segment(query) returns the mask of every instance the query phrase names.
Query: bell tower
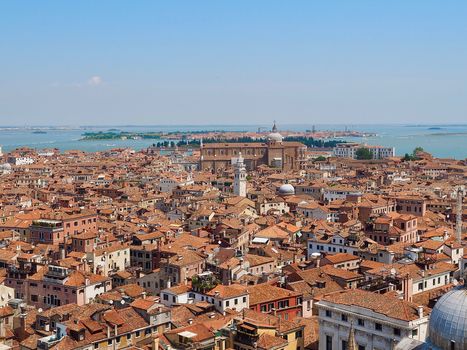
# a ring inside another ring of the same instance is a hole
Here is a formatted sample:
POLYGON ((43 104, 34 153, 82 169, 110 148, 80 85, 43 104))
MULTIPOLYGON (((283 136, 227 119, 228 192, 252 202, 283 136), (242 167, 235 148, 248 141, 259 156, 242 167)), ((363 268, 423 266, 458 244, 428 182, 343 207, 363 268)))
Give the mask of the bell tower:
POLYGON ((246 177, 247 175, 246 170, 241 152, 239 152, 239 155, 234 164, 234 194, 238 196, 245 197, 246 197, 246 189, 247 181, 246 177))

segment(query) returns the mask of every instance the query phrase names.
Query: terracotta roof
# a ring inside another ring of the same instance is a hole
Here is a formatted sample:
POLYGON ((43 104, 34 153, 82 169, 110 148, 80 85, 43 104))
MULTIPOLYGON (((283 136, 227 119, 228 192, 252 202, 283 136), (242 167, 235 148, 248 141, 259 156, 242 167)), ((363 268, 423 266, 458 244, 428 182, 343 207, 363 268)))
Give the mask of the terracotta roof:
POLYGON ((7 317, 5 316, 10 316, 14 314, 14 309, 9 306, 8 305, 6 306, 0 307, 0 318, 7 317))
POLYGON ((254 306, 254 305, 272 301, 276 300, 285 299, 292 297, 297 297, 303 294, 298 292, 288 290, 278 287, 264 283, 248 287, 248 290, 250 298, 250 306, 254 306))
POLYGON ((331 265, 325 265, 327 266, 322 266, 321 269, 327 274, 332 277, 335 277, 339 279, 350 280, 354 280, 358 279, 363 278, 363 276, 357 273, 341 268, 336 268, 331 265))
POLYGON ((274 239, 285 239, 289 238, 289 233, 284 230, 278 226, 274 225, 260 231, 255 234, 256 237, 262 237, 274 239))
POLYGON ((191 284, 181 284, 163 290, 166 292, 169 292, 176 295, 184 294, 189 292, 190 290, 191 292, 191 284))
POLYGON ((193 324, 191 325, 171 330, 165 332, 166 335, 175 334, 179 334, 187 331, 194 334, 194 336, 190 339, 195 342, 200 342, 205 341, 209 339, 214 338, 214 334, 206 325, 202 324, 193 324))
MULTIPOLYGON (((383 294, 379 294, 367 291, 356 289, 351 290, 346 290, 322 296, 320 300, 345 306, 355 306, 365 308, 388 317, 405 321, 411 321, 419 319, 418 310, 418 305, 416 304, 383 294)), ((431 310, 427 308, 424 308, 424 315, 428 315, 431 310)))
POLYGON ((130 304, 132 307, 143 310, 148 310, 155 305, 155 302, 149 299, 145 299, 141 298, 142 299, 137 299, 130 304))
POLYGON ((274 263, 275 261, 275 259, 271 257, 263 256, 252 254, 246 254, 245 257, 245 261, 249 262, 251 267, 257 266, 265 264, 274 263))
POLYGON ((361 259, 357 256, 346 253, 338 253, 336 254, 332 254, 326 255, 326 256, 323 260, 325 259, 330 262, 330 263, 335 264, 352 261, 359 260, 361 259))
POLYGON ((109 280, 109 278, 101 275, 93 274, 85 274, 79 271, 72 271, 66 280, 64 284, 64 285, 69 286, 79 287, 87 285, 86 284, 86 279, 88 279, 90 284, 95 284, 103 282, 109 280))
POLYGON ((245 286, 238 284, 232 284, 227 286, 225 285, 219 285, 204 294, 211 296, 216 296, 219 292, 218 297, 224 299, 232 298, 248 294, 248 288, 245 286))
POLYGON ((273 349, 285 347, 288 343, 288 341, 281 337, 270 335, 266 333, 262 333, 259 337, 256 343, 258 348, 261 349, 273 349))

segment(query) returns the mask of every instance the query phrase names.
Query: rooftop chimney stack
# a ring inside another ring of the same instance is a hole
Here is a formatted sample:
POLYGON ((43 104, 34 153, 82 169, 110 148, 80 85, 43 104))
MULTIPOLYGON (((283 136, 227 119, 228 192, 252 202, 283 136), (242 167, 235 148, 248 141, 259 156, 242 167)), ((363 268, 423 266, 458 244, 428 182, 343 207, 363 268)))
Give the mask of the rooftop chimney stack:
POLYGON ((418 314, 419 318, 423 318, 424 315, 423 310, 423 306, 418 306, 418 314))
POLYGON ((457 189, 457 194, 456 215, 456 235, 457 241, 460 245, 461 244, 462 238, 462 213, 464 190, 464 186, 459 186, 457 189))

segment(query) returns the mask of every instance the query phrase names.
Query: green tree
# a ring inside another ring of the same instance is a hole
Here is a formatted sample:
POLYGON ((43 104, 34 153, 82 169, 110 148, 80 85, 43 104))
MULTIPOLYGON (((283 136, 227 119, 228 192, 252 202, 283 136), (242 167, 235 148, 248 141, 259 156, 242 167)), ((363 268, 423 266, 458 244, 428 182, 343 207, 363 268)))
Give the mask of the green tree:
POLYGON ((418 152, 424 152, 424 150, 422 147, 418 146, 413 150, 411 154, 406 153, 402 159, 404 161, 412 161, 419 160, 419 158, 417 155, 418 152))
POLYGON ((322 156, 318 156, 318 157, 314 159, 315 162, 322 161, 326 161, 326 157, 322 156))
POLYGON ((373 158, 373 156, 371 150, 367 148, 363 147, 360 148, 356 150, 356 159, 361 160, 369 160, 373 158))
POLYGON ((413 155, 411 155, 407 153, 405 153, 404 157, 401 159, 404 161, 410 161, 414 160, 413 157, 414 159, 413 155))
POLYGON ((417 155, 417 153, 422 152, 424 152, 424 149, 421 147, 419 146, 415 148, 412 153, 412 156, 414 160, 418 160, 420 158, 417 155))

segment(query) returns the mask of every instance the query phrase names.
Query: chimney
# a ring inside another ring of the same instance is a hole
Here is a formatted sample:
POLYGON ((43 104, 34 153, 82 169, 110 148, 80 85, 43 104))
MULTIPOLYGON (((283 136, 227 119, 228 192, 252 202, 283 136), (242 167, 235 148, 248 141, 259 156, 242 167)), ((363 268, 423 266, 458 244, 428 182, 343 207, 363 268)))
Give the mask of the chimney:
POLYGON ((193 322, 193 319, 191 318, 188 319, 188 323, 190 326, 193 322))
POLYGON ((146 292, 142 292, 142 298, 145 299, 146 299, 146 292))
POLYGON ((444 238, 443 236, 444 240, 447 240, 449 236, 449 232, 446 230, 444 230, 444 238))
POLYGON ((60 258, 61 260, 65 259, 65 249, 64 247, 60 247, 60 258))
POLYGON ((424 314, 423 313, 423 306, 418 306, 418 314, 419 318, 423 318, 424 314))
POLYGON ((159 336, 155 336, 153 339, 152 349, 150 350, 159 350, 159 336))
POLYGON ((30 335, 26 333, 26 322, 25 322, 27 315, 26 311, 24 307, 25 306, 20 306, 20 311, 21 313, 17 316, 14 317, 13 322, 13 329, 14 329, 18 339, 21 341, 28 337, 30 335))
POLYGON ((115 323, 114 328, 114 336, 117 336, 118 332, 118 327, 115 323))
POLYGON ((402 286, 403 290, 404 300, 410 302, 412 301, 413 293, 413 279, 409 277, 408 273, 403 279, 402 282, 402 286))
POLYGON ((4 319, 2 318, 0 318, 0 340, 5 340, 6 336, 6 332, 4 323, 4 319))

